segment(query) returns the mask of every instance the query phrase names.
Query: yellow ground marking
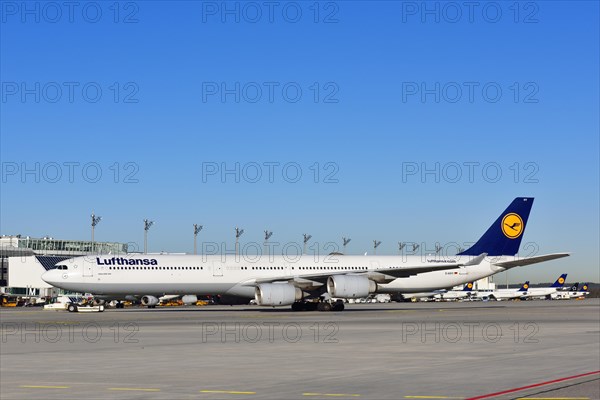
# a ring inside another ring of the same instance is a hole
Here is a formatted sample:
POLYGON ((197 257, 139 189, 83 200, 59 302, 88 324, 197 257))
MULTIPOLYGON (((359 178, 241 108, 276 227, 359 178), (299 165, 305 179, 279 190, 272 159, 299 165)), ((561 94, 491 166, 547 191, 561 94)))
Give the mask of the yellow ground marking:
POLYGON ((251 395, 256 394, 256 392, 250 391, 239 391, 219 390, 202 390, 198 391, 201 393, 222 394, 246 395, 251 395))

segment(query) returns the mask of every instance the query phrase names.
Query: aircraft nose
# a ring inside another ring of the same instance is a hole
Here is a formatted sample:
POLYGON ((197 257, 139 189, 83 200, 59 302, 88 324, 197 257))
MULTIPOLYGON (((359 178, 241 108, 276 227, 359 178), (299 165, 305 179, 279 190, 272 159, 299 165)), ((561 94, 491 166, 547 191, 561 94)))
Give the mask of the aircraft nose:
POLYGON ((42 274, 41 279, 45 282, 53 286, 55 286, 57 282, 58 283, 61 276, 62 271, 55 269, 51 269, 42 274))

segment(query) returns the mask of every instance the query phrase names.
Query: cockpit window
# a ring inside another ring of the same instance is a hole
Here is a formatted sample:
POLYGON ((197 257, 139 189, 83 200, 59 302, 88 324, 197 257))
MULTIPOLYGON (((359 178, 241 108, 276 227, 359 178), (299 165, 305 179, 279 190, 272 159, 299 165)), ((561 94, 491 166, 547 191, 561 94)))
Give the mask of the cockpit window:
POLYGON ((65 265, 59 265, 58 264, 57 269, 62 270, 66 270, 69 268, 65 265))

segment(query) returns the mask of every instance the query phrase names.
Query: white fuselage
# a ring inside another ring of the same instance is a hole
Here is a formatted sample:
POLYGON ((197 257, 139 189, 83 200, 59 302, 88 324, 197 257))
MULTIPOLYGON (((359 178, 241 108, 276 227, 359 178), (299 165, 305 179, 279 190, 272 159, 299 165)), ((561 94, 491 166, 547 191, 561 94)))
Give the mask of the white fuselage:
POLYGON ((532 298, 537 297, 544 298, 548 296, 552 296, 556 294, 557 292, 557 288, 553 287, 546 287, 544 288, 531 288, 526 291, 528 292, 523 293, 523 298, 532 298))
POLYGON ((498 289, 494 290, 485 290, 477 291, 476 297, 484 299, 484 298, 488 298, 492 297, 497 300, 507 300, 520 298, 524 296, 527 292, 516 289, 498 289))
POLYGON ((439 294, 439 298, 445 300, 457 300, 466 298, 470 296, 475 292, 473 291, 467 291, 463 290, 457 291, 452 290, 447 292, 439 294))
MULTIPOLYGON (((88 256, 76 258, 62 262, 68 269, 52 269, 43 275, 43 279, 55 286, 76 292, 92 293, 96 295, 146 295, 185 294, 210 295, 223 294, 254 298, 255 283, 263 279, 281 278, 281 280, 331 274, 357 274, 379 270, 440 263, 434 256, 320 256, 303 256, 294 258, 279 256, 257 256, 252 259, 234 256, 152 255, 129 255, 125 257, 99 256, 88 256)), ((406 293, 425 292, 452 287, 483 278, 505 270, 486 259, 477 265, 423 273, 393 280, 386 284, 378 284, 378 293, 406 293)), ((493 262, 513 260, 514 257, 495 258, 493 262)), ((461 260, 467 261, 464 255, 461 260)))

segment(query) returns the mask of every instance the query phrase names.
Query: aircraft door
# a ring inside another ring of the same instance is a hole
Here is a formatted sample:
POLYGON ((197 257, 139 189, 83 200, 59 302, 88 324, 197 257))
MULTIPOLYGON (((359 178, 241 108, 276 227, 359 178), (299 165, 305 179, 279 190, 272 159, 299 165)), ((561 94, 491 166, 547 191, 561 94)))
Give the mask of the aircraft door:
POLYGON ((89 261, 84 260, 81 267, 82 269, 82 276, 85 277, 93 277, 93 271, 94 263, 89 261))

